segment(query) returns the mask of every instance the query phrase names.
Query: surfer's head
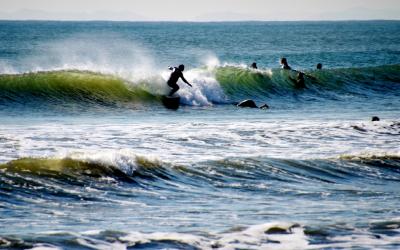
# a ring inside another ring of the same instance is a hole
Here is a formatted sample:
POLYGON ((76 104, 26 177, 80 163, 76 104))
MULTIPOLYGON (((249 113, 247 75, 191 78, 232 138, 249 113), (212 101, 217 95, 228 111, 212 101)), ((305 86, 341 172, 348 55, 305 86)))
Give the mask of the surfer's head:
POLYGON ((322 64, 320 63, 318 63, 316 67, 318 69, 322 69, 322 64))
POLYGON ((180 71, 184 71, 184 65, 182 64, 178 66, 178 68, 180 71))

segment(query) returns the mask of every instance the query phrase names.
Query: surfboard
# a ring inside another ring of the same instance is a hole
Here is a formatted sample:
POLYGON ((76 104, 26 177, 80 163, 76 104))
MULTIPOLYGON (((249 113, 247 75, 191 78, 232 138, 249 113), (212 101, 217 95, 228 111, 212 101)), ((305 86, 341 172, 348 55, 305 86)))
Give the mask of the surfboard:
POLYGON ((165 107, 169 109, 177 110, 179 108, 180 104, 180 96, 162 96, 162 102, 165 107))
POLYGON ((254 101, 249 99, 245 100, 244 100, 237 104, 238 107, 245 107, 254 108, 258 108, 258 107, 254 101))

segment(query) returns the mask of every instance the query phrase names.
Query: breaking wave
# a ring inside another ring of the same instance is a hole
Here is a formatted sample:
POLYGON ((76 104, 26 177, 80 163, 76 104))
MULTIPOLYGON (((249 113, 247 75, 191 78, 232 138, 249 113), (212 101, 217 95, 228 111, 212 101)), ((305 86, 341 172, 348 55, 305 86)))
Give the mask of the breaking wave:
MULTIPOLYGON (((246 182, 256 180, 262 183, 266 180, 282 182, 281 184, 297 182, 339 183, 351 179, 353 183, 363 182, 367 179, 375 179, 400 182, 400 157, 396 155, 355 155, 341 156, 335 159, 296 160, 290 159, 260 158, 238 158, 201 162, 193 166, 176 165, 158 160, 135 155, 121 155, 117 154, 109 158, 100 156, 74 156, 63 158, 20 158, 0 165, 0 177, 17 181, 3 182, 16 184, 26 181, 34 186, 43 184, 43 180, 48 180, 83 186, 97 182, 101 183, 113 182, 130 183, 138 185, 151 185, 158 182, 169 181, 183 182, 189 185, 199 185, 207 183, 222 187, 231 187, 235 186, 246 188, 246 182)), ((18 185, 14 189, 21 189, 18 185)))
MULTIPOLYGON (((88 105, 100 105, 120 107, 160 103, 162 95, 167 94, 169 89, 165 83, 168 72, 164 72, 145 78, 132 81, 116 75, 110 75, 87 71, 71 70, 35 72, 20 74, 6 74, 0 75, 0 105, 6 106, 21 105, 25 106, 40 105, 53 105, 77 103, 88 105)), ((197 68, 184 73, 193 84, 193 88, 181 85, 181 103, 192 106, 197 106, 234 103, 243 99, 253 99, 263 101, 271 99, 287 98, 300 91, 295 89, 292 79, 296 77, 296 72, 277 69, 269 70, 255 70, 233 66, 225 66, 210 68, 197 68)), ((385 95, 400 95, 400 65, 385 66, 364 68, 334 69, 306 72, 306 89, 301 92, 324 99, 338 99, 342 95, 360 95, 364 96, 385 95)))

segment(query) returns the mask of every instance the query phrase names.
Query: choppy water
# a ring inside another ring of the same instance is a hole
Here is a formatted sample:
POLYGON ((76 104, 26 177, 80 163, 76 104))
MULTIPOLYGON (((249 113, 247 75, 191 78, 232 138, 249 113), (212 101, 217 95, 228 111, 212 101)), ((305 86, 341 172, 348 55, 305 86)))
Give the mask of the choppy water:
POLYGON ((267 22, 231 23, 36 22, 2 22, 0 30, 0 248, 13 249, 42 248, 59 249, 292 249, 397 249, 400 245, 400 55, 400 22, 391 21, 357 22, 267 22), (167 65, 186 64, 185 76, 193 85, 193 89, 180 82, 181 107, 176 111, 165 109, 160 100, 169 90, 165 83, 169 73, 167 65), (279 69, 278 60, 285 55, 292 67, 306 72, 306 89, 296 89, 290 78, 297 74, 279 69), (239 108, 232 104, 251 98, 259 105, 268 102, 269 110, 239 108), (246 66, 256 60, 260 69, 254 70, 246 66), (317 62, 325 64, 322 72, 314 69, 317 62), (371 116, 379 116, 382 120, 372 123, 371 116))

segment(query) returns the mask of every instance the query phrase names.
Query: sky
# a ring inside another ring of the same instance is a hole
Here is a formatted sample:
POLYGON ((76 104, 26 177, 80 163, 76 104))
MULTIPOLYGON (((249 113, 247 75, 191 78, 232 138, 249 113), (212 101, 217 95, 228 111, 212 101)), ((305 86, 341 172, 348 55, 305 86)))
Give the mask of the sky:
POLYGON ((298 20, 357 20, 380 19, 393 19, 400 20, 400 0, 64 0, 0 0, 0 19, 17 20, 102 20, 129 21, 228 21, 251 20, 285 21, 298 20))

